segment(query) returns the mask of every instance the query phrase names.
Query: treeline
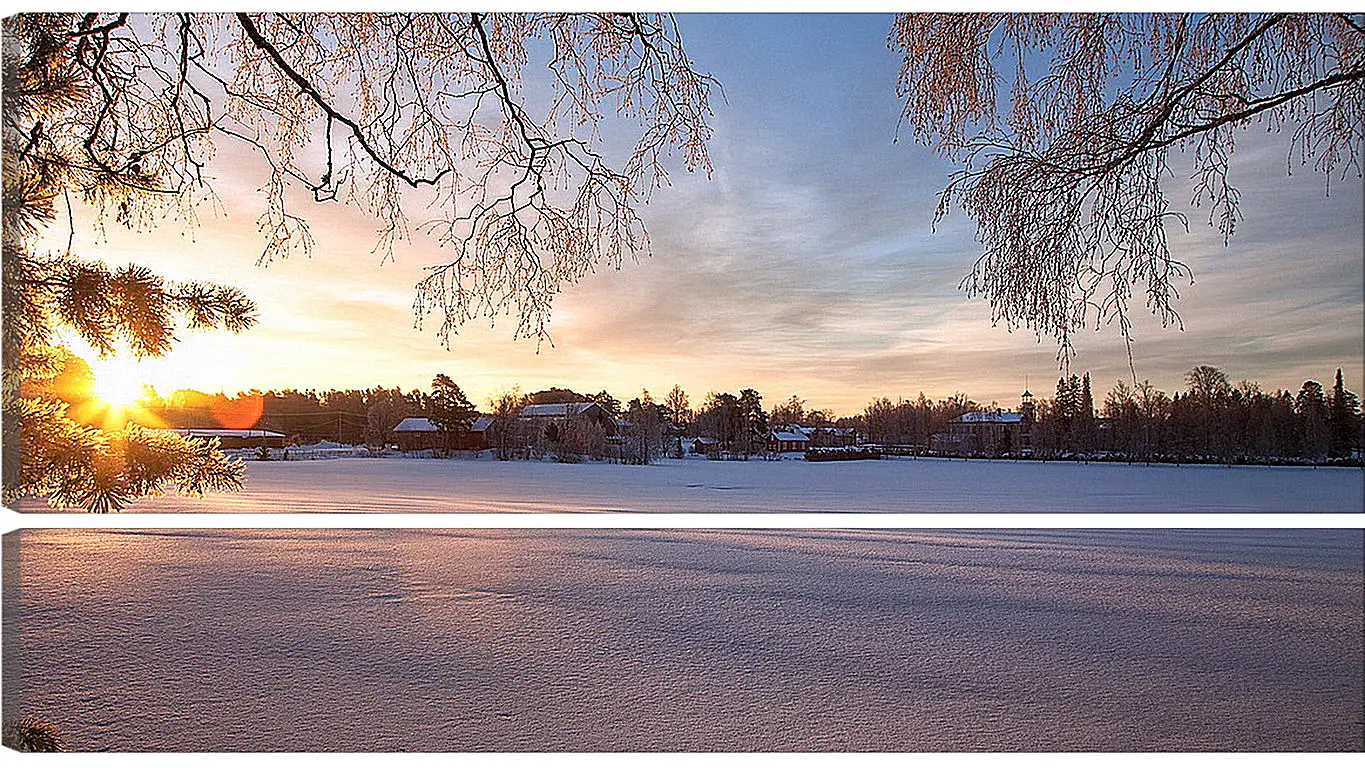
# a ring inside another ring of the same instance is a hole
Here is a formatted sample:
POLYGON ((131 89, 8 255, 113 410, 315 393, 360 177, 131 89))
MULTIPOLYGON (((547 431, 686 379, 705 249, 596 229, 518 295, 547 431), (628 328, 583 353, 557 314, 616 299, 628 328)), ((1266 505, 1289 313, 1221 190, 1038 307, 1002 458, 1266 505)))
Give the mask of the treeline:
POLYGON ((682 456, 682 438, 706 438, 717 453, 746 457, 767 452, 770 426, 798 425, 832 429, 836 424, 824 410, 805 410, 804 401, 794 395, 770 413, 763 408, 763 397, 756 389, 742 389, 738 395, 711 391, 698 409, 692 409, 689 394, 676 385, 659 401, 648 390, 624 403, 605 391, 590 395, 556 387, 524 395, 515 390, 497 397, 491 405, 492 424, 488 442, 500 459, 550 457, 560 461, 609 459, 644 464, 664 455, 682 456), (546 423, 519 418, 525 405, 595 402, 609 421, 584 416, 546 423))
MULTIPOLYGON (((1210 366, 1197 366, 1186 375, 1187 389, 1170 396, 1145 381, 1134 387, 1119 381, 1106 397, 1099 413, 1103 423, 1098 424, 1061 391, 1045 410, 1040 407, 1040 424, 1043 428, 1041 449, 1053 452, 1086 452, 1097 450, 1138 458, 1177 457, 1239 461, 1294 459, 1316 462, 1357 457, 1365 437, 1357 395, 1345 388, 1339 368, 1330 390, 1313 380, 1305 381, 1296 394, 1284 389, 1267 393, 1257 383, 1243 380, 1234 386, 1223 371, 1210 366)), ((1075 389, 1072 381, 1064 389, 1075 389)))
POLYGON ((933 435, 944 431, 953 420, 966 413, 979 410, 981 406, 960 392, 947 399, 931 400, 921 393, 915 400, 900 399, 897 403, 883 397, 872 401, 854 422, 867 442, 882 445, 898 445, 928 448, 933 435))
MULTIPOLYGON (((1319 462, 1357 457, 1365 437, 1358 396, 1345 388, 1340 369, 1330 390, 1315 381, 1305 381, 1296 394, 1285 390, 1267 392, 1257 383, 1244 380, 1234 385, 1222 370, 1201 364, 1186 374, 1186 389, 1168 395, 1147 380, 1135 385, 1119 380, 1097 406, 1088 373, 1059 378, 1053 397, 1021 403, 1018 435, 1024 439, 1011 443, 1010 453, 1046 457, 1091 456, 1141 460, 1210 460, 1256 462, 1284 460, 1319 462)), ((868 443, 932 449, 934 435, 945 433, 956 418, 982 407, 962 394, 933 402, 922 394, 915 400, 875 399, 855 421, 868 443)))
POLYGON ((349 444, 381 444, 391 430, 406 416, 430 416, 432 400, 430 393, 416 390, 406 392, 399 388, 376 387, 362 390, 249 390, 232 397, 189 390, 180 390, 163 399, 152 395, 142 401, 143 408, 164 426, 180 428, 254 428, 274 430, 309 443, 328 441, 349 444))
MULTIPOLYGON (((394 427, 407 417, 428 417, 452 437, 468 431, 480 412, 451 378, 438 373, 429 390, 377 387, 366 389, 322 390, 248 390, 231 396, 181 389, 164 398, 150 392, 140 403, 138 419, 149 425, 177 428, 252 428, 274 430, 302 443, 330 441, 346 444, 382 445, 390 441, 394 427)), ((600 458, 622 454, 622 449, 608 450, 609 430, 582 423, 547 435, 524 428, 516 419, 525 405, 588 402, 598 403, 610 417, 623 419, 630 428, 620 436, 641 438, 628 444, 629 456, 651 457, 660 455, 664 433, 686 410, 686 396, 678 387, 664 403, 654 403, 647 390, 624 405, 607 391, 585 394, 557 387, 524 394, 515 389, 494 398, 487 411, 495 423, 496 448, 502 457, 538 457, 549 452, 570 456, 600 458)))
MULTIPOLYGON (((1308 380, 1295 393, 1287 390, 1267 391, 1251 380, 1234 384, 1222 370, 1201 364, 1186 375, 1184 389, 1168 394, 1146 380, 1135 385, 1119 380, 1098 403, 1088 374, 1060 377, 1053 395, 1024 403, 1011 453, 1048 457, 1101 455, 1139 460, 1190 459, 1238 461, 1323 461, 1357 457, 1365 439, 1358 395, 1346 389, 1339 369, 1330 388, 1308 380)), ((796 394, 767 410, 761 393, 749 387, 737 393, 710 392, 695 410, 686 392, 676 386, 658 401, 646 391, 624 403, 605 390, 592 394, 556 387, 525 394, 515 389, 497 396, 486 411, 495 421, 491 446, 504 458, 551 455, 565 459, 613 457, 642 462, 679 449, 678 437, 704 438, 722 452, 751 455, 767 452, 770 429, 794 425, 820 430, 855 430, 859 442, 930 449, 936 435, 946 433, 960 416, 984 408, 965 394, 934 400, 921 393, 915 400, 876 398, 857 416, 836 417, 829 411, 809 408, 796 394), (596 402, 613 421, 548 429, 519 423, 518 416, 525 405, 596 402)), ((402 418, 425 415, 455 433, 465 429, 479 413, 451 378, 439 374, 430 391, 378 387, 361 390, 252 390, 233 398, 190 391, 144 401, 145 408, 170 427, 251 426, 275 430, 305 442, 328 440, 351 444, 384 444, 402 418)))

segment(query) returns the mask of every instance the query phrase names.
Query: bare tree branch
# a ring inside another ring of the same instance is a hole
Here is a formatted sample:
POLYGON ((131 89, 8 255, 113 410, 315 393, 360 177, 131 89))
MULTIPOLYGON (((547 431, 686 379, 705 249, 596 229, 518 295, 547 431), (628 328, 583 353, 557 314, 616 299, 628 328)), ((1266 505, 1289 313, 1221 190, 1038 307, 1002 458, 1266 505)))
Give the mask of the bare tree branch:
POLYGON ((1194 167, 1191 181, 1195 203, 1210 205, 1209 223, 1228 240, 1241 220, 1241 195, 1229 179, 1235 128, 1261 120, 1271 127, 1293 125, 1289 144, 1329 179, 1335 174, 1361 174, 1360 153, 1365 137, 1365 42, 1354 19, 1340 14, 1148 14, 1125 16, 1090 14, 929 14, 899 16, 890 43, 905 54, 900 89, 907 102, 904 118, 919 139, 963 163, 941 195, 936 221, 956 206, 975 219, 982 252, 961 288, 990 302, 993 320, 1057 339, 1061 365, 1069 364, 1075 330, 1115 321, 1131 351, 1130 301, 1134 286, 1142 285, 1147 307, 1165 324, 1180 325, 1177 283, 1193 279, 1189 268, 1171 255, 1166 224, 1188 225, 1183 215, 1172 208, 1163 189, 1170 151, 1186 152, 1194 167), (1014 78, 1003 77, 992 60, 1013 47, 1014 78), (995 86, 1011 82, 1009 107, 1002 121, 995 86), (1042 77, 1029 77, 1029 62, 1052 60, 1042 77))

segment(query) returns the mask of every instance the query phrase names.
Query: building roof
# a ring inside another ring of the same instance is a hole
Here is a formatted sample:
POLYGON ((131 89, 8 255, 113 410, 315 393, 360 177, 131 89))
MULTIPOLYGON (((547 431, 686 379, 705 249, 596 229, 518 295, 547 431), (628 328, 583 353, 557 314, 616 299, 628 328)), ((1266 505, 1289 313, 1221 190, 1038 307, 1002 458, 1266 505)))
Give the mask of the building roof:
POLYGON ((402 420, 398 425, 392 429, 396 432, 433 432, 440 431, 440 428, 430 419, 426 417, 409 417, 402 420))
MULTIPOLYGON (((391 430, 397 432, 436 432, 441 431, 438 425, 428 417, 407 417, 391 430)), ((485 432, 495 419, 491 416, 481 416, 476 417, 470 424, 469 431, 474 432, 485 432)))
POLYGON ((784 442, 807 442, 811 439, 803 432, 795 431, 790 431, 785 430, 781 431, 774 431, 770 433, 771 439, 784 442))
POLYGON ((284 437, 284 433, 261 429, 194 429, 169 429, 164 431, 173 432, 187 436, 209 438, 213 437, 256 438, 263 438, 284 437))
POLYGON ((520 413, 521 417, 564 418, 579 415, 594 407, 600 408, 600 404, 593 402, 575 402, 572 403, 534 404, 525 406, 520 413))
POLYGON ((988 410, 963 414, 953 421, 961 423, 1020 423, 1023 417, 1022 413, 1012 412, 988 410))

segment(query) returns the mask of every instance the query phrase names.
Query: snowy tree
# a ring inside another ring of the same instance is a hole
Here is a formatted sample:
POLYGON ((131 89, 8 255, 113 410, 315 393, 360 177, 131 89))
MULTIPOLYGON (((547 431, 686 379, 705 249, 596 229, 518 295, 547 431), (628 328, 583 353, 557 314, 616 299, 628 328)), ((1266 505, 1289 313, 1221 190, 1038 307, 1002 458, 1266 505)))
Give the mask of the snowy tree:
POLYGON ((46 253, 35 251, 36 236, 56 219, 59 199, 68 205, 72 195, 113 204, 121 219, 133 223, 135 190, 157 183, 156 169, 131 160, 118 169, 91 160, 104 145, 82 143, 66 127, 73 114, 102 125, 105 114, 79 112, 97 89, 84 65, 103 55, 99 31, 89 23, 46 16, 14 16, 4 19, 3 164, 3 359, 4 501, 24 496, 47 496, 54 506, 80 507, 93 512, 115 511, 137 497, 173 490, 186 494, 239 487, 243 466, 216 451, 216 444, 131 424, 102 429, 81 424, 68 416, 66 403, 56 397, 31 395, 40 385, 61 375, 69 353, 57 342, 59 330, 74 332, 104 356, 124 347, 137 356, 161 356, 175 343, 178 323, 193 328, 247 329, 255 320, 254 304, 236 289, 207 283, 172 283, 134 264, 116 270, 72 252, 46 253))
POLYGON ((380 387, 370 391, 365 403, 366 424, 363 435, 366 443, 372 445, 381 445, 388 440, 391 432, 404 418, 425 414, 425 398, 420 391, 415 390, 411 393, 405 393, 399 388, 387 389, 380 387))
POLYGON ((834 426, 835 422, 831 412, 824 409, 812 409, 806 413, 802 425, 811 427, 826 428, 834 426))
POLYGON ((52 330, 69 327, 104 354, 123 341, 136 354, 162 354, 173 341, 176 314, 193 327, 247 328, 253 319, 253 305, 234 289, 199 283, 171 284, 136 266, 111 271, 87 255, 31 253, 39 232, 83 202, 99 221, 145 229, 164 219, 193 220, 199 205, 212 200, 216 150, 233 144, 261 158, 261 262, 313 249, 307 220, 288 204, 298 190, 318 201, 350 204, 380 222, 376 249, 386 254, 413 229, 407 213, 416 206, 438 212, 420 228, 450 250, 450 260, 433 266, 415 288, 418 317, 439 313, 443 339, 474 317, 513 316, 517 335, 543 338, 552 299, 591 270, 649 253, 648 234, 636 210, 651 191, 667 180, 667 156, 678 152, 688 170, 708 170, 710 78, 693 70, 671 16, 658 14, 30 13, 4 18, 5 498, 44 493, 55 503, 103 511, 166 488, 192 492, 236 486, 242 469, 203 443, 131 427, 111 434, 66 422, 58 405, 18 396, 19 380, 52 375, 52 330), (628 149, 610 154, 600 140, 608 113, 639 127, 628 149), (540 49, 549 51, 545 92, 523 85, 522 72, 540 49))
MULTIPOLYGON (((474 317, 511 313, 522 335, 541 336, 554 294, 595 268, 649 252, 648 238, 636 208, 649 192, 667 180, 666 157, 677 152, 688 169, 708 170, 709 98, 715 81, 692 68, 672 17, 658 14, 310 13, 19 14, 6 20, 7 55, 17 63, 38 54, 72 86, 43 116, 18 114, 11 124, 32 158, 64 158, 83 173, 70 188, 123 222, 150 224, 157 208, 183 209, 205 198, 216 150, 232 143, 255 154, 266 166, 259 224, 263 261, 312 249, 307 221, 288 206, 291 188, 305 191, 317 201, 351 204, 378 221, 377 246, 384 253, 410 233, 409 213, 420 207, 426 232, 451 249, 452 260, 432 267, 418 287, 417 309, 442 313, 442 335, 474 317), (621 146, 601 141, 608 114, 637 133, 621 146), (546 52, 543 74, 527 70, 546 52), (83 182, 98 177, 98 190, 83 182)), ((28 89, 18 83, 15 99, 27 100, 28 89)))
POLYGON ((519 415, 526 404, 526 399, 516 387, 495 397, 490 403, 493 417, 493 436, 496 456, 500 460, 508 460, 519 456, 524 457, 529 450, 526 433, 519 415))
POLYGON ((64 752, 68 750, 60 733, 54 725, 40 718, 29 715, 14 721, 6 720, 3 724, 3 746, 18 752, 64 752))
POLYGON ((903 57, 899 91, 905 102, 905 123, 916 137, 960 165, 940 198, 938 217, 957 207, 975 220, 983 251, 964 284, 970 294, 988 299, 995 320, 1056 338, 1062 358, 1070 356, 1072 335, 1088 325, 1116 321, 1123 338, 1130 339, 1129 305, 1135 287, 1164 325, 1181 323, 1174 305, 1179 285, 1192 274, 1167 243, 1168 224, 1185 219, 1169 202, 1172 153, 1184 151, 1193 166, 1191 196, 1209 211, 1208 224, 1230 239, 1244 213, 1230 170, 1239 132, 1255 123, 1287 139, 1289 165, 1310 165, 1330 180, 1361 177, 1360 152, 1365 140, 1365 14, 1327 13, 1100 14, 938 13, 899 15, 889 42, 903 57))
POLYGON ((595 419, 579 417, 569 418, 557 431, 556 438, 552 446, 556 459, 562 462, 578 462, 585 456, 595 459, 602 459, 607 454, 607 435, 601 423, 595 419))
POLYGON ((1132 456, 1139 455, 1142 447, 1141 438, 1141 426, 1138 407, 1133 389, 1125 381, 1120 379, 1115 384, 1106 397, 1100 413, 1109 424, 1110 440, 1107 448, 1132 456))
POLYGON ((626 459, 632 463, 648 464, 661 452, 663 433, 663 408, 654 402, 646 389, 640 398, 633 399, 628 403, 625 417, 627 421, 629 443, 626 459))

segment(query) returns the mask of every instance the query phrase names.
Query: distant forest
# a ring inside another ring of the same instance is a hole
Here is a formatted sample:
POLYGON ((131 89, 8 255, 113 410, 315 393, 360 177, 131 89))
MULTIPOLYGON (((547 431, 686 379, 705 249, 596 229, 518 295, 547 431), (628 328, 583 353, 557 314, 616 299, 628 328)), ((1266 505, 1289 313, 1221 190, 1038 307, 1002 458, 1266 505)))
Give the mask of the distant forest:
MULTIPOLYGON (((1252 462, 1324 462, 1359 459, 1364 428, 1358 396, 1344 387, 1340 369, 1328 388, 1310 379, 1297 391, 1266 391, 1257 383, 1244 380, 1235 384, 1218 368, 1202 365, 1188 371, 1185 389, 1169 394, 1144 381, 1135 385, 1118 380, 1101 401, 1093 394, 1089 374, 1060 377, 1051 397, 1036 396, 1020 427, 1030 434, 1028 455, 1040 458, 1083 457, 1129 460, 1202 460, 1252 462)), ((873 399, 860 414, 837 416, 794 395, 766 409, 760 392, 747 388, 738 394, 710 392, 694 408, 687 393, 676 386, 658 402, 646 391, 624 404, 605 390, 592 395, 557 387, 524 394, 514 390, 495 399, 484 412, 507 417, 524 405, 592 401, 653 440, 683 437, 706 437, 739 454, 764 453, 768 431, 776 427, 853 428, 860 442, 929 452, 932 437, 965 413, 999 408, 996 404, 983 405, 960 393, 947 398, 873 399)), ((426 416, 457 430, 478 414, 455 382, 443 375, 435 378, 431 391, 378 387, 362 390, 248 391, 234 397, 183 390, 163 399, 150 394, 143 404, 151 419, 173 428, 250 426, 280 431, 296 441, 384 445, 392 430, 404 417, 426 416)))

